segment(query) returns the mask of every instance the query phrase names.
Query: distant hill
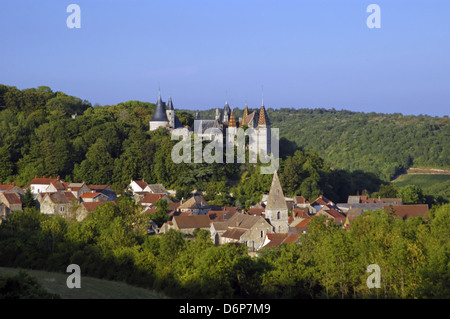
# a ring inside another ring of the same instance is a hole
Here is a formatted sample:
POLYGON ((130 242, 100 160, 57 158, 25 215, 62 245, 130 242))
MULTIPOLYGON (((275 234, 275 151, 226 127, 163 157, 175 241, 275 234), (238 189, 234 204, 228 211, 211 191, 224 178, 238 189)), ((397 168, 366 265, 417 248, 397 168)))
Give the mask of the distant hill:
MULTIPOLYGON (((353 171, 358 170, 374 173, 380 178, 387 181, 404 172, 410 167, 417 166, 450 169, 450 121, 448 117, 413 116, 398 114, 367 113, 321 109, 297 109, 289 108, 275 109, 269 108, 267 111, 273 127, 280 128, 280 137, 285 138, 302 148, 315 150, 331 167, 353 171)), ((214 118, 214 110, 200 111, 201 119, 214 118)), ((234 109, 237 117, 242 116, 242 109, 234 109)))

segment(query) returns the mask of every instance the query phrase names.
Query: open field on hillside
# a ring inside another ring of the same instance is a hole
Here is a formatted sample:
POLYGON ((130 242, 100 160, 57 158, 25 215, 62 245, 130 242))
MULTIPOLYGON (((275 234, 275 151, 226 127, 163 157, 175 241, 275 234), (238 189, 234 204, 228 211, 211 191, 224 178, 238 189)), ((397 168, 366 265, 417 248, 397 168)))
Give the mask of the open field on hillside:
POLYGON ((405 174, 396 179, 394 182, 397 186, 402 187, 408 185, 414 185, 418 186, 422 188, 427 188, 450 180, 450 175, 446 174, 405 174))
MULTIPOLYGON (((98 279, 96 278, 81 276, 81 288, 77 289, 78 288, 69 289, 66 284, 66 280, 70 274, 57 273, 34 270, 24 270, 37 279, 49 292, 58 294, 63 299, 158 299, 167 298, 163 295, 154 291, 132 286, 131 286, 122 282, 118 282, 98 279)), ((0 267, 0 274, 6 274, 13 275, 17 273, 20 269, 0 267)))

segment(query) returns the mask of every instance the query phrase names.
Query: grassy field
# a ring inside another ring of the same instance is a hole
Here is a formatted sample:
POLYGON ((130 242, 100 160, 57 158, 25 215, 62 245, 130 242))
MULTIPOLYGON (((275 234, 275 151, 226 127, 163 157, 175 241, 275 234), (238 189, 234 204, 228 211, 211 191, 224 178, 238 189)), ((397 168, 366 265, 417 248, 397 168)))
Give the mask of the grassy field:
POLYGON ((396 186, 401 187, 408 185, 415 185, 420 187, 425 195, 432 195, 435 197, 441 196, 442 198, 450 201, 450 175, 446 174, 406 174, 401 176, 394 181, 393 182, 396 186))
MULTIPOLYGON (((33 270, 24 270, 37 279, 49 292, 58 294, 63 299, 158 299, 167 298, 163 295, 153 291, 129 285, 121 282, 117 282, 98 279, 81 275, 81 288, 77 289, 78 288, 69 289, 66 284, 67 277, 71 274, 64 274, 33 270)), ((20 269, 0 267, 0 274, 6 274, 13 275, 17 273, 20 269)))
POLYGON ((399 187, 402 187, 408 185, 415 185, 421 187, 422 189, 434 186, 439 183, 443 183, 450 180, 450 175, 438 174, 406 174, 401 176, 393 182, 399 187))

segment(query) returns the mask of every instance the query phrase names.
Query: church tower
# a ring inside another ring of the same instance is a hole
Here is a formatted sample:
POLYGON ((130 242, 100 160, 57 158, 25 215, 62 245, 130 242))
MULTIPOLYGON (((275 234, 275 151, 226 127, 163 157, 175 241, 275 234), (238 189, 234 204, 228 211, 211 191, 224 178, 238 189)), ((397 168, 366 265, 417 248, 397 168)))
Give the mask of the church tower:
POLYGON ((289 233, 288 210, 287 206, 277 172, 275 171, 268 198, 266 207, 265 208, 265 216, 269 221, 274 228, 275 233, 289 233))

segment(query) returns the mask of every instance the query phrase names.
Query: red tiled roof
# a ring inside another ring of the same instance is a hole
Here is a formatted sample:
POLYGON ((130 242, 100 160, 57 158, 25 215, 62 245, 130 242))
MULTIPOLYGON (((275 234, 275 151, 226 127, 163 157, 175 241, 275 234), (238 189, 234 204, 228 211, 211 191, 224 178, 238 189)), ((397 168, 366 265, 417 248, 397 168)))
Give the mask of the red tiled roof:
POLYGON ((248 215, 250 215, 263 216, 265 212, 265 208, 249 208, 249 210, 247 212, 248 215))
POLYGON ((2 193, 1 196, 3 196, 10 205, 18 204, 22 204, 22 202, 20 198, 20 196, 15 193, 2 193))
POLYGON ((81 198, 93 198, 99 195, 101 195, 101 193, 95 192, 88 192, 84 193, 84 194, 79 197, 81 198))
POLYGON ((229 229, 224 232, 221 237, 229 238, 237 240, 239 240, 242 235, 248 230, 244 229, 240 229, 232 228, 234 229, 229 229))
POLYGON ((299 237, 299 234, 288 234, 287 238, 285 239, 283 243, 292 243, 296 242, 299 237))
POLYGON ((135 183, 140 187, 142 188, 140 189, 143 189, 149 185, 143 180, 134 180, 135 183))
POLYGON ((275 233, 271 233, 267 234, 267 238, 271 241, 268 244, 263 247, 276 247, 282 245, 280 244, 289 243, 293 243, 299 238, 299 234, 291 234, 283 233, 285 234, 275 233))
POLYGON ((53 177, 47 178, 45 176, 40 178, 39 177, 35 177, 35 178, 31 180, 29 184, 36 184, 49 185, 53 182, 55 182, 59 180, 59 178, 51 178, 53 177))
POLYGON ((303 220, 298 224, 294 227, 297 228, 302 228, 307 227, 309 223, 312 220, 310 219, 305 219, 303 220))
POLYGON ((14 186, 15 188, 15 185, 7 184, 0 184, 0 191, 8 191, 12 189, 14 186))
POLYGON ((415 205, 391 205, 383 207, 384 210, 388 212, 392 211, 397 215, 403 219, 415 217, 426 217, 426 216, 428 212, 428 205, 426 204, 419 204, 415 205))
POLYGON ((302 196, 295 196, 295 202, 298 204, 304 204, 308 203, 308 200, 302 196))
POLYGON ((288 234, 286 233, 270 233, 266 235, 268 236, 267 237, 270 241, 269 243, 264 246, 265 247, 276 247, 282 244, 283 242, 286 238, 288 234))
POLYGON ((176 211, 181 204, 178 202, 174 202, 170 204, 168 209, 169 213, 171 211, 176 211))
POLYGON ((209 228, 210 226, 210 220, 208 216, 206 215, 195 215, 189 216, 179 215, 181 216, 177 216, 173 217, 172 222, 177 224, 175 225, 177 225, 179 229, 188 228, 209 228))
POLYGON ((108 185, 89 185, 88 188, 92 190, 103 190, 107 188, 108 187, 110 186, 108 185))
POLYGON ((160 194, 146 193, 140 201, 141 204, 145 203, 146 204, 154 204, 160 200, 161 198, 165 196, 165 194, 160 194))

